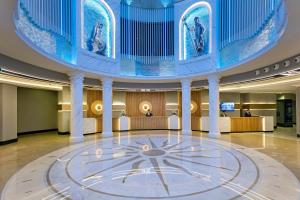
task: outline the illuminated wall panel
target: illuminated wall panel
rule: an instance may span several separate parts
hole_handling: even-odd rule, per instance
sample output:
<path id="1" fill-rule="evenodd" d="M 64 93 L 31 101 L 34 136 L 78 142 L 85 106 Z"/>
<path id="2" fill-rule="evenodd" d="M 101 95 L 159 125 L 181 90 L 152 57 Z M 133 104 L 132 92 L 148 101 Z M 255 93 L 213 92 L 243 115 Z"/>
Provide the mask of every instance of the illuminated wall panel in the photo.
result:
<path id="1" fill-rule="evenodd" d="M 142 64 L 149 64 L 158 63 L 164 60 L 172 60 L 174 55 L 174 7 L 169 7 L 158 9 L 150 9 L 140 8 L 121 3 L 121 23 L 120 27 L 121 33 L 121 53 L 124 58 L 129 58 L 134 60 Z"/>
<path id="2" fill-rule="evenodd" d="M 96 54 L 107 57 L 111 58 L 115 58 L 115 20 L 114 15 L 112 11 L 106 2 L 102 0 L 85 0 L 84 7 L 84 28 L 82 42 L 82 47 L 87 50 Z"/>
<path id="3" fill-rule="evenodd" d="M 187 59 L 198 57 L 209 54 L 211 50 L 211 24 L 212 22 L 210 5 L 205 2 L 198 2 L 189 7 L 183 14 L 180 20 L 179 25 L 179 43 L 180 55 L 179 53 L 180 60 L 189 60 Z"/>

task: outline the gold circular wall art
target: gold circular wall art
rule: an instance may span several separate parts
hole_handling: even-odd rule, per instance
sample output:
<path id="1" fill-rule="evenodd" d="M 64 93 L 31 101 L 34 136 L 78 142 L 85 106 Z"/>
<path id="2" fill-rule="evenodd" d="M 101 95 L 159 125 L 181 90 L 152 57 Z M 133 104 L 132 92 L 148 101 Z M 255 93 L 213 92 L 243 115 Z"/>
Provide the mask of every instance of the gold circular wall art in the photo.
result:
<path id="1" fill-rule="evenodd" d="M 145 113 L 149 110 L 152 111 L 152 104 L 150 102 L 146 101 L 142 101 L 139 105 L 139 111 L 144 114 L 147 114 Z"/>
<path id="2" fill-rule="evenodd" d="M 98 100 L 99 101 L 94 101 L 92 104 L 91 109 L 93 114 L 98 115 L 102 115 L 103 111 L 103 107 L 102 102 Z"/>
<path id="3" fill-rule="evenodd" d="M 195 101 L 191 101 L 191 113 L 195 113 L 198 109 L 198 106 L 196 102 Z"/>

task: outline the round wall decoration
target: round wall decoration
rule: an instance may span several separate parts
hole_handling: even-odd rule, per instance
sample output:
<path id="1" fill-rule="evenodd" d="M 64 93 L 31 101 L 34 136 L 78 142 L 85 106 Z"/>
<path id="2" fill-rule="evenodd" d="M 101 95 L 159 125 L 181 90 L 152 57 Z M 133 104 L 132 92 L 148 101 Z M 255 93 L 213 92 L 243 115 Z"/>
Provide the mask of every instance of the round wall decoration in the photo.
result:
<path id="1" fill-rule="evenodd" d="M 96 115 L 102 115 L 103 111 L 103 106 L 101 101 L 97 100 L 98 101 L 94 101 L 91 106 L 92 113 Z"/>
<path id="2" fill-rule="evenodd" d="M 142 101 L 139 105 L 139 111 L 144 114 L 149 110 L 152 111 L 152 104 L 150 102 L 146 101 Z"/>
<path id="3" fill-rule="evenodd" d="M 198 109 L 198 106 L 196 102 L 195 101 L 191 101 L 191 113 L 195 113 Z"/>

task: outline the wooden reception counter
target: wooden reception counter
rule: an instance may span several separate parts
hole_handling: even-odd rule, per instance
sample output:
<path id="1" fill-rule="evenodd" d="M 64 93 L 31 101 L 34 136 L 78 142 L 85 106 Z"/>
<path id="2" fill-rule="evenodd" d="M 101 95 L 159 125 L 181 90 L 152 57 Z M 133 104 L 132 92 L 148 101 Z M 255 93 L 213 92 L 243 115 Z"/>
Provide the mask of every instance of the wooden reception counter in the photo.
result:
<path id="1" fill-rule="evenodd" d="M 247 132 L 270 132 L 274 131 L 274 120 L 273 116 L 263 116 L 259 117 L 220 117 L 219 124 L 221 133 L 228 133 Z M 201 130 L 204 131 L 209 131 L 209 118 L 207 117 L 201 117 L 200 121 L 201 125 Z"/>
<path id="2" fill-rule="evenodd" d="M 263 117 L 231 117 L 231 132 L 256 132 L 263 131 L 262 126 Z"/>
<path id="3" fill-rule="evenodd" d="M 181 119 L 177 116 L 174 115 L 170 116 L 157 116 L 147 117 L 143 116 L 129 117 L 124 116 L 119 118 L 113 118 L 113 130 L 116 131 L 141 130 L 163 130 L 167 129 L 172 130 L 179 130 L 181 127 Z M 274 131 L 274 116 L 263 116 L 261 117 L 220 117 L 219 121 L 220 125 L 219 124 L 221 133 L 254 132 L 270 132 Z M 95 132 L 102 132 L 102 118 L 84 118 L 84 133 L 87 134 Z M 198 117 L 196 118 L 192 118 L 193 130 L 198 130 L 208 132 L 209 130 L 209 117 Z"/>
<path id="4" fill-rule="evenodd" d="M 147 129 L 151 130 L 160 129 L 168 129 L 168 117 L 166 116 L 155 116 L 149 117 L 141 116 L 138 116 L 134 117 L 130 117 L 130 126 L 131 130 L 143 130 Z"/>

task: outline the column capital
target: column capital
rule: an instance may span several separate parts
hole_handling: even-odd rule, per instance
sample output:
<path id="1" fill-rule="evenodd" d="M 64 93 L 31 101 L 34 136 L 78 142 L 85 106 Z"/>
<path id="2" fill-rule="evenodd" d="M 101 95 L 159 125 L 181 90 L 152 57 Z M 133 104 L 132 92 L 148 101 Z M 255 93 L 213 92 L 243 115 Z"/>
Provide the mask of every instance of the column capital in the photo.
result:
<path id="1" fill-rule="evenodd" d="M 84 77 L 84 74 L 82 72 L 74 71 L 68 74 L 69 76 L 70 81 L 77 81 L 78 80 L 83 81 Z"/>
<path id="2" fill-rule="evenodd" d="M 191 79 L 182 79 L 181 82 L 182 87 L 190 87 L 192 82 Z"/>
<path id="3" fill-rule="evenodd" d="M 208 80 L 209 84 L 215 84 L 213 83 L 218 84 L 219 84 L 220 80 L 220 78 L 219 74 L 211 74 L 209 75 L 208 76 Z"/>
<path id="4" fill-rule="evenodd" d="M 113 81 L 113 79 L 109 77 L 105 77 L 101 78 L 101 79 L 103 87 L 105 86 L 109 86 L 112 85 Z"/>

